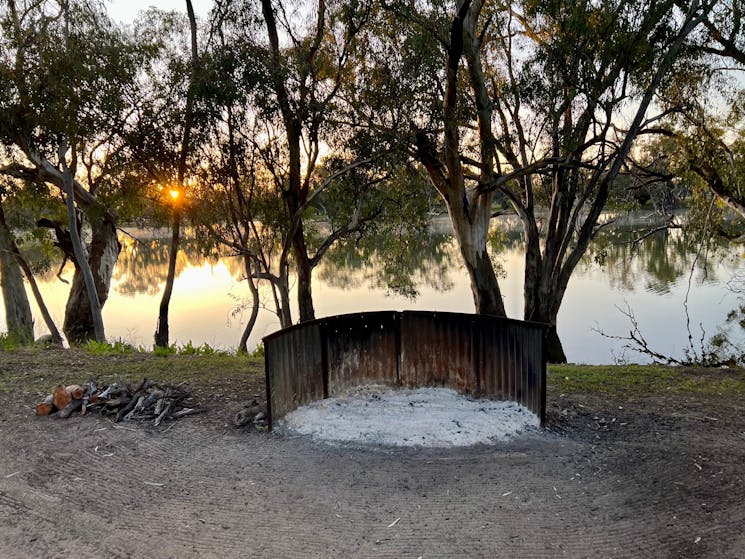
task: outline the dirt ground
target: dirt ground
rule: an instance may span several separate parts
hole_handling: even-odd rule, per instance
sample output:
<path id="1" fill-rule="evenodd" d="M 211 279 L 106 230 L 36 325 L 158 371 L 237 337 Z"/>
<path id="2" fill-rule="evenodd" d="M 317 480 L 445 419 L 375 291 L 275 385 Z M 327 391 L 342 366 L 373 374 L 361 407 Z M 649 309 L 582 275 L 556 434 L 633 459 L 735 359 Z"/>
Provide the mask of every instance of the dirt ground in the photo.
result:
<path id="1" fill-rule="evenodd" d="M 65 421 L 31 415 L 32 397 L 0 393 L 0 557 L 163 558 L 488 557 L 745 558 L 745 402 L 743 398 L 670 396 L 611 400 L 589 395 L 567 397 L 549 394 L 549 427 L 542 433 L 532 433 L 509 443 L 462 450 L 398 450 L 328 447 L 300 437 L 293 438 L 231 427 L 230 419 L 242 401 L 263 392 L 261 381 L 254 377 L 229 396 L 206 401 L 209 412 L 156 428 L 138 423 L 113 423 L 99 416 L 74 417 Z"/>

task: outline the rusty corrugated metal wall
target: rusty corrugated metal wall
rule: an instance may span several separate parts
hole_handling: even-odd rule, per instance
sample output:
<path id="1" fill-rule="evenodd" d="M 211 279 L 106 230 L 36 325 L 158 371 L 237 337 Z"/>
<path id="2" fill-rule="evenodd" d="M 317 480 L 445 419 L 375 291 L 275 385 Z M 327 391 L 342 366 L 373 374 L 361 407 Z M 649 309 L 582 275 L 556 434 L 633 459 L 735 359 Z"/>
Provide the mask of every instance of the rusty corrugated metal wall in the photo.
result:
<path id="1" fill-rule="evenodd" d="M 281 331 L 276 335 L 265 338 L 265 360 L 268 412 L 269 418 L 278 418 L 305 404 L 328 396 L 325 386 L 326 369 L 324 351 L 322 324 L 316 321 L 295 326 Z"/>
<path id="2" fill-rule="evenodd" d="M 379 384 L 394 385 L 398 380 L 398 335 L 400 318 L 397 312 L 376 312 L 340 316 L 330 319 L 323 319 L 328 357 L 328 392 L 331 396 L 349 388 L 363 384 Z"/>
<path id="3" fill-rule="evenodd" d="M 403 385 L 411 387 L 444 386 L 452 388 L 460 392 L 476 395 L 478 391 L 479 381 L 472 339 L 472 316 L 448 313 L 405 312 L 402 314 L 401 341 L 401 367 L 400 380 Z"/>
<path id="4" fill-rule="evenodd" d="M 543 425 L 545 417 L 545 387 L 546 371 L 544 353 L 545 325 L 480 315 L 411 311 L 400 312 L 388 311 L 335 316 L 297 325 L 265 337 L 267 392 L 270 422 L 311 401 L 336 395 L 349 388 L 363 384 L 405 385 L 411 387 L 444 386 L 472 396 L 515 401 L 525 406 L 538 415 Z"/>

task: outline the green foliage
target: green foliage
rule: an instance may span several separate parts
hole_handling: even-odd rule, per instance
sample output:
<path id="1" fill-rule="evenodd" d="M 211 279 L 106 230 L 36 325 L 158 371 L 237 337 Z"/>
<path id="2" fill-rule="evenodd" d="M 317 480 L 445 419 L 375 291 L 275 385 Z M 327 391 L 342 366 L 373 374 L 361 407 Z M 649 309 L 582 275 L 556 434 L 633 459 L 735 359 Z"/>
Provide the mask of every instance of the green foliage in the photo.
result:
<path id="1" fill-rule="evenodd" d="M 741 292 L 741 300 L 737 307 L 728 312 L 724 323 L 720 325 L 716 333 L 710 337 L 707 343 L 698 354 L 686 355 L 690 358 L 694 357 L 696 363 L 703 365 L 711 364 L 718 366 L 722 364 L 745 366 L 745 304 L 742 303 L 745 293 Z"/>
<path id="2" fill-rule="evenodd" d="M 0 119 L 0 131 L 4 139 L 10 143 L 16 142 L 18 133 L 30 133 L 33 146 L 56 155 L 57 142 L 60 138 L 77 139 L 92 139 L 104 129 L 110 129 L 112 123 L 126 107 L 126 92 L 135 79 L 146 53 L 139 43 L 127 41 L 124 35 L 113 26 L 95 3 L 83 1 L 70 1 L 56 6 L 60 17 L 50 18 L 43 12 L 55 6 L 36 5 L 19 22 L 12 22 L 12 12 L 6 12 L 3 23 L 8 31 L 3 47 L 5 63 L 13 59 L 26 65 L 17 72 L 1 73 L 0 86 L 0 103 L 5 118 Z M 18 122 L 18 118 L 31 119 L 31 122 Z"/>
<path id="3" fill-rule="evenodd" d="M 190 356 L 199 356 L 228 355 L 228 352 L 218 350 L 206 343 L 199 345 L 194 345 L 190 340 L 187 343 L 180 346 L 174 343 L 166 347 L 153 347 L 152 355 L 162 357 L 179 355 Z M 148 353 L 146 349 L 142 346 L 136 347 L 120 339 L 110 343 L 101 343 L 94 341 L 89 341 L 82 347 L 86 352 L 92 355 L 104 356 L 111 355 L 122 355 L 141 354 Z M 261 355 L 254 355 L 259 356 L 263 355 L 263 348 Z"/>
<path id="4" fill-rule="evenodd" d="M 501 278 L 505 278 L 507 273 L 498 255 L 503 252 L 506 248 L 512 244 L 509 233 L 507 230 L 498 226 L 492 226 L 487 236 L 487 245 L 489 249 L 489 256 L 496 275 Z"/>
<path id="5" fill-rule="evenodd" d="M 26 345 L 23 341 L 17 338 L 14 334 L 10 333 L 0 333 L 0 351 L 13 351 L 18 349 Z"/>
<path id="6" fill-rule="evenodd" d="M 35 222 L 41 215 L 53 221 L 63 222 L 66 218 L 63 205 L 59 203 L 59 198 L 54 196 L 47 185 L 36 182 L 17 181 L 8 177 L 0 177 L 0 198 L 6 219 L 15 236 L 16 243 L 31 269 L 37 274 L 44 274 L 50 272 L 53 263 L 59 255 L 59 249 L 53 245 L 54 239 L 49 229 L 37 227 Z"/>
<path id="7" fill-rule="evenodd" d="M 120 339 L 110 343 L 108 342 L 101 343 L 94 340 L 88 341 L 83 347 L 87 352 L 93 355 L 118 355 L 131 354 L 143 351 L 143 348 L 136 348 L 132 345 Z"/>
<path id="8" fill-rule="evenodd" d="M 745 305 L 741 305 L 736 309 L 730 311 L 727 316 L 727 323 L 736 323 L 741 328 L 745 331 Z"/>
<path id="9" fill-rule="evenodd" d="M 166 347 L 153 346 L 152 354 L 161 357 L 171 356 L 175 355 L 194 356 L 230 355 L 230 353 L 225 351 L 216 349 L 206 343 L 199 345 L 194 345 L 190 339 L 187 343 L 180 346 L 174 343 Z"/>
<path id="10" fill-rule="evenodd" d="M 153 355 L 160 357 L 166 357 L 178 354 L 178 350 L 175 344 L 171 344 L 171 345 L 163 347 L 164 346 L 154 346 L 152 351 Z"/>
<path id="11" fill-rule="evenodd" d="M 259 358 L 263 359 L 265 356 L 265 348 L 263 344 L 264 343 L 259 343 L 253 352 L 252 352 L 248 355 L 253 358 Z"/>
<path id="12" fill-rule="evenodd" d="M 430 232 L 403 228 L 395 235 L 369 235 L 357 242 L 350 240 L 340 243 L 328 256 L 328 261 L 318 269 L 318 276 L 330 285 L 343 288 L 367 283 L 373 287 L 387 289 L 392 293 L 412 299 L 419 297 L 419 284 L 425 284 L 435 289 L 445 291 L 453 286 L 449 271 L 453 254 L 449 236 Z"/>
<path id="13" fill-rule="evenodd" d="M 417 284 L 421 282 L 443 289 L 450 283 L 446 269 L 450 256 L 447 236 L 430 231 L 431 212 L 435 203 L 432 190 L 422 175 L 414 167 L 396 167 L 376 185 L 365 190 L 364 196 L 359 190 L 357 172 L 343 178 L 323 195 L 318 205 L 318 213 L 332 223 L 340 224 L 349 220 L 357 205 L 361 215 L 371 216 L 362 229 L 341 240 L 328 255 L 329 263 L 319 269 L 319 276 L 333 285 L 342 286 L 358 282 L 362 275 L 373 284 L 397 294 L 412 298 L 418 296 Z"/>
<path id="14" fill-rule="evenodd" d="M 194 346 L 190 340 L 184 345 L 183 345 L 177 349 L 177 353 L 181 355 L 213 355 L 219 352 L 216 350 L 206 343 L 198 346 Z"/>

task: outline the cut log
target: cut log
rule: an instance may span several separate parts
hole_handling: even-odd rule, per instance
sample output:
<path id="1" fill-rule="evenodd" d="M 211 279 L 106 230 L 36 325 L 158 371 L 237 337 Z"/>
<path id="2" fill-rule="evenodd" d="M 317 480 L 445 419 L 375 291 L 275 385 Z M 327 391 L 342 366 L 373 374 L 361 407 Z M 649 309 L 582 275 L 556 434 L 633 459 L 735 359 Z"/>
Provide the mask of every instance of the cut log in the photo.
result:
<path id="1" fill-rule="evenodd" d="M 132 409 L 128 413 L 123 416 L 125 420 L 131 419 L 134 415 L 139 413 L 143 408 L 143 403 L 145 400 L 145 396 L 140 396 Z"/>
<path id="2" fill-rule="evenodd" d="M 72 398 L 66 388 L 61 385 L 57 385 L 53 392 L 53 403 L 56 408 L 61 410 L 71 402 Z"/>
<path id="3" fill-rule="evenodd" d="M 71 385 L 66 387 L 66 390 L 70 396 L 72 400 L 78 399 L 82 399 L 85 393 L 85 389 L 81 386 L 76 384 L 77 385 Z"/>
<path id="4" fill-rule="evenodd" d="M 164 395 L 163 391 L 159 390 L 155 390 L 147 396 L 142 403 L 141 409 L 146 410 L 152 406 L 158 401 L 162 399 Z"/>
<path id="5" fill-rule="evenodd" d="M 43 402 L 41 403 L 37 403 L 35 407 L 35 411 L 36 415 L 42 416 L 46 416 L 51 414 L 55 409 L 52 403 Z"/>
<path id="6" fill-rule="evenodd" d="M 238 412 L 237 412 L 234 418 L 234 425 L 237 427 L 242 427 L 252 422 L 254 416 L 249 413 L 247 409 L 244 409 Z"/>
<path id="7" fill-rule="evenodd" d="M 255 418 L 262 410 L 260 406 L 252 406 L 248 408 L 245 408 L 236 413 L 234 420 L 234 424 L 238 427 L 241 427 L 253 423 Z"/>
<path id="8" fill-rule="evenodd" d="M 60 410 L 58 417 L 63 418 L 68 418 L 71 414 L 82 406 L 83 400 L 81 399 L 74 399 L 69 402 L 65 407 Z"/>
<path id="9" fill-rule="evenodd" d="M 139 400 L 137 397 L 133 397 L 124 407 L 119 410 L 114 421 L 118 422 L 128 414 L 129 414 L 136 405 Z"/>
<path id="10" fill-rule="evenodd" d="M 36 404 L 35 409 L 36 415 L 40 415 L 44 416 L 52 414 L 56 411 L 53 401 L 53 394 L 48 394 L 42 402 Z"/>

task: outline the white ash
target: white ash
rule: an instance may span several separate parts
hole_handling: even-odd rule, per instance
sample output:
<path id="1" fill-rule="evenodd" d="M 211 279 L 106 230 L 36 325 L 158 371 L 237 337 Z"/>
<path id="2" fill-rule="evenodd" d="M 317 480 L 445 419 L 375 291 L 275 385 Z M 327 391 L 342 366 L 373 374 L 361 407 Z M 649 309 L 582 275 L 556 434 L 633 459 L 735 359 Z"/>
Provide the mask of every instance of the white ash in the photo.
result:
<path id="1" fill-rule="evenodd" d="M 395 389 L 384 386 L 361 386 L 341 396 L 313 402 L 290 413 L 277 423 L 281 430 L 311 436 L 316 440 L 334 443 L 353 443 L 365 445 L 431 447 L 459 447 L 503 441 L 539 427 L 539 418 L 528 409 L 514 402 L 475 399 L 445 388 Z"/>

